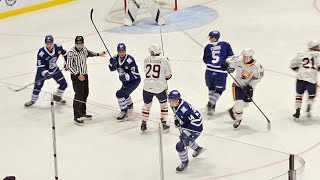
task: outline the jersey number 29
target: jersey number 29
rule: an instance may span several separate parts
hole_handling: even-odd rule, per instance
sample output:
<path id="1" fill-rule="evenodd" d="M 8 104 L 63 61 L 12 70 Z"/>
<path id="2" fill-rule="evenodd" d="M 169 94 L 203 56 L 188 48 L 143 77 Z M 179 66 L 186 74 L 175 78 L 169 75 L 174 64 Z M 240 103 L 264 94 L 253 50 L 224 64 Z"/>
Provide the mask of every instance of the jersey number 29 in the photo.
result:
<path id="1" fill-rule="evenodd" d="M 146 67 L 147 69 L 146 78 L 154 77 L 152 78 L 159 78 L 160 76 L 160 74 L 161 66 L 158 64 L 151 65 L 153 64 L 147 64 Z"/>

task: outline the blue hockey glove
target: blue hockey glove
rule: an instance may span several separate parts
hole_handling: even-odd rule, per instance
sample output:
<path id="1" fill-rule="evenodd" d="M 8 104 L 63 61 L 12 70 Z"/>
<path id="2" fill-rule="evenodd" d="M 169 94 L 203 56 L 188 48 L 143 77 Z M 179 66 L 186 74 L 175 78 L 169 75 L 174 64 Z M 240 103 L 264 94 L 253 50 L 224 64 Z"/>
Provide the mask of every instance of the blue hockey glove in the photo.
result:
<path id="1" fill-rule="evenodd" d="M 123 74 L 119 76 L 120 81 L 123 82 L 131 80 L 130 79 L 130 75 L 126 73 L 123 73 Z"/>
<path id="2" fill-rule="evenodd" d="M 114 66 L 117 66 L 118 62 L 116 57 L 115 56 L 111 58 L 110 59 L 110 64 Z"/>

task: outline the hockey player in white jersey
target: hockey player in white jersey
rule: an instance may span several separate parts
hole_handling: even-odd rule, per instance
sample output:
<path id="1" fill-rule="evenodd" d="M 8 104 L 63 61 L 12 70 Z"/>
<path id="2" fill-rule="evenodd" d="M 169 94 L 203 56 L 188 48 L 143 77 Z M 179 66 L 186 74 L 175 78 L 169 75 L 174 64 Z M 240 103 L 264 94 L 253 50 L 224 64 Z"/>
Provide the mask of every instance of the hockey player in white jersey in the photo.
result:
<path id="1" fill-rule="evenodd" d="M 226 63 L 221 65 L 221 69 L 226 70 L 230 72 L 236 71 L 235 81 L 232 86 L 233 98 L 235 102 L 234 106 L 228 110 L 230 116 L 234 121 L 233 127 L 236 128 L 239 126 L 242 120 L 243 108 L 248 106 L 250 101 L 252 101 L 253 91 L 257 84 L 260 82 L 264 75 L 264 70 L 260 63 L 256 62 L 256 61 L 253 57 L 254 53 L 253 49 L 247 47 L 242 53 L 242 57 L 233 58 Z"/>
<path id="2" fill-rule="evenodd" d="M 313 40 L 308 43 L 308 50 L 304 52 L 298 53 L 296 57 L 291 61 L 291 65 L 290 65 L 293 70 L 297 72 L 296 91 L 295 105 L 296 111 L 293 115 L 293 116 L 295 120 L 299 118 L 300 116 L 300 112 L 302 104 L 303 95 L 306 90 L 308 93 L 308 102 L 307 111 L 308 117 L 311 117 L 311 112 L 313 102 L 316 95 L 317 83 L 317 72 L 320 71 L 320 42 L 315 40 Z"/>
<path id="3" fill-rule="evenodd" d="M 134 23 L 136 19 L 138 14 L 138 10 L 140 9 L 140 4 L 144 2 L 147 6 L 153 18 L 156 22 L 159 25 L 163 25 L 165 24 L 165 20 L 162 13 L 159 5 L 156 0 L 128 0 L 124 21 L 124 25 L 128 26 L 132 26 Z"/>
<path id="4" fill-rule="evenodd" d="M 142 114 L 143 118 L 141 126 L 141 131 L 147 130 L 147 122 L 152 104 L 153 97 L 156 96 L 160 104 L 161 110 L 161 121 L 163 129 L 165 133 L 169 131 L 170 126 L 166 125 L 166 123 L 168 112 L 167 95 L 167 91 L 166 93 L 168 87 L 167 82 L 172 76 L 171 68 L 169 62 L 168 58 L 160 55 L 161 53 L 161 49 L 158 44 L 152 44 L 149 48 L 150 55 L 144 61 L 144 69 L 146 76 L 144 82 L 143 93 L 143 97 L 144 105 L 142 109 Z"/>

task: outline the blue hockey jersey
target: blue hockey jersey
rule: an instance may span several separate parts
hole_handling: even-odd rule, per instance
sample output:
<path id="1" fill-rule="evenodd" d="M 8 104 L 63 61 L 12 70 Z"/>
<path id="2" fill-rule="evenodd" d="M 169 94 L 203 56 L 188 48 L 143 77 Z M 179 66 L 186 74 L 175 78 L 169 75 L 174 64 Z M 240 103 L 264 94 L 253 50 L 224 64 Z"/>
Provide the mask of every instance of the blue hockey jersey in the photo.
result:
<path id="1" fill-rule="evenodd" d="M 51 53 L 46 47 L 44 47 L 40 48 L 37 54 L 37 63 L 38 73 L 40 73 L 45 70 L 48 70 L 51 74 L 58 70 L 59 68 L 56 63 L 60 54 L 62 54 L 66 62 L 67 58 L 67 52 L 62 46 L 58 44 L 54 44 L 54 46 Z"/>
<path id="2" fill-rule="evenodd" d="M 201 114 L 196 110 L 187 102 L 183 100 L 182 99 L 180 105 L 176 108 L 172 108 L 175 115 L 179 121 L 179 124 L 180 122 L 182 128 L 189 129 L 193 131 L 201 132 L 203 130 L 202 119 Z"/>
<path id="3" fill-rule="evenodd" d="M 134 58 L 130 55 L 127 54 L 124 59 L 125 60 L 121 60 L 121 58 L 117 55 L 116 55 L 112 58 L 116 58 L 117 62 L 116 64 L 109 64 L 109 67 L 110 71 L 114 71 L 117 70 L 119 74 L 119 77 L 126 75 L 128 75 L 128 79 L 125 80 L 128 81 L 133 81 L 139 79 L 140 79 L 139 71 Z M 120 79 L 122 79 L 121 77 Z"/>
<path id="4" fill-rule="evenodd" d="M 222 41 L 217 42 L 211 43 L 206 46 L 204 50 L 203 60 L 206 65 L 207 65 L 206 70 L 208 71 L 222 73 L 227 73 L 227 71 L 224 71 L 220 69 L 220 66 L 225 63 L 227 58 L 232 56 L 234 55 L 231 47 L 229 43 Z"/>

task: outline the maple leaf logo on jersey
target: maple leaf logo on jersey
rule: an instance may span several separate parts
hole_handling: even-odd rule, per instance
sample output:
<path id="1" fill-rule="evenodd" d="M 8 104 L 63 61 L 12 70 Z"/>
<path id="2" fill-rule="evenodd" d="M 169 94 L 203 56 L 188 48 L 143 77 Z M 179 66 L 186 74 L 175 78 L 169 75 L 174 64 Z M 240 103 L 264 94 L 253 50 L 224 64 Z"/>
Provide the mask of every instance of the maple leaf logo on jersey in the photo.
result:
<path id="1" fill-rule="evenodd" d="M 242 74 L 241 79 L 245 79 L 244 80 L 248 79 L 251 75 L 251 73 L 245 70 L 242 70 Z"/>

